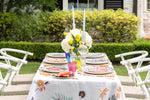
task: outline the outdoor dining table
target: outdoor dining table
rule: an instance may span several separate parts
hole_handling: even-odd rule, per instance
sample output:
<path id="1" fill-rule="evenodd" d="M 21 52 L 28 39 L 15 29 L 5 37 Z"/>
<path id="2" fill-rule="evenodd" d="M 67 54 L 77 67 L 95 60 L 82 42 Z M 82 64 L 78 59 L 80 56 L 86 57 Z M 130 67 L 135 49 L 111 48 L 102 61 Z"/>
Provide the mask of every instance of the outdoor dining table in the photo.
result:
<path id="1" fill-rule="evenodd" d="M 33 79 L 28 96 L 27 100 L 125 100 L 125 96 L 119 79 L 114 69 L 113 72 L 106 74 L 90 74 L 76 71 L 75 75 L 74 77 L 62 78 L 54 77 L 53 74 L 55 73 L 52 73 L 44 71 L 41 70 L 44 65 L 49 63 L 44 62 L 45 60 L 45 59 L 49 58 L 46 53 L 46 55 L 44 59 L 36 73 Z M 107 67 L 113 69 L 112 63 L 109 61 L 109 63 L 107 63 Z M 97 64 L 96 66 L 104 67 L 103 64 Z M 66 66 L 68 65 L 61 64 L 58 66 Z M 109 60 L 107 56 L 105 53 L 105 58 L 107 58 Z M 93 64 L 89 66 L 95 66 Z M 99 59 L 103 59 L 101 58 L 96 58 Z M 85 67 L 88 66 L 87 64 Z"/>

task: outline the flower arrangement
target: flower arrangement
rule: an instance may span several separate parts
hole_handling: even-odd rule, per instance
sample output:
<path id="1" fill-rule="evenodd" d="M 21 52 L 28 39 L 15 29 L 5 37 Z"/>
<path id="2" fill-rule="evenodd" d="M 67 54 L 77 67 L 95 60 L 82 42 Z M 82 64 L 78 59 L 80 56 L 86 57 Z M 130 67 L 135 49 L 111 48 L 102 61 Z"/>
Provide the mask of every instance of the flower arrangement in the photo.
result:
<path id="1" fill-rule="evenodd" d="M 83 45 L 82 44 L 82 34 L 83 32 L 81 30 L 77 29 L 73 29 L 72 31 L 71 29 L 69 33 L 64 33 L 65 36 L 66 34 L 65 39 L 62 40 L 61 45 L 62 49 L 67 53 L 71 53 L 69 54 L 73 53 L 77 55 L 75 56 L 79 56 L 80 54 L 78 51 L 79 46 Z M 86 36 L 85 40 L 85 44 L 84 45 L 88 47 L 89 50 L 92 46 L 92 39 L 90 35 L 86 32 L 85 33 L 85 38 Z"/>

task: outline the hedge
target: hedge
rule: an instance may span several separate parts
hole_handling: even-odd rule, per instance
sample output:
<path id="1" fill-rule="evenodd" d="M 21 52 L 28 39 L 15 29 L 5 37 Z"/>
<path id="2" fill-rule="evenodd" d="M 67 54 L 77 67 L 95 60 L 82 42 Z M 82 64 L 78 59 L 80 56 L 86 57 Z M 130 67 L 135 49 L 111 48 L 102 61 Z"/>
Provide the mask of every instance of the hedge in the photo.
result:
<path id="1" fill-rule="evenodd" d="M 34 14 L 36 15 L 25 14 L 18 16 L 14 14 L 10 13 L 0 13 L 0 41 L 16 41 L 37 42 L 59 42 L 64 38 L 63 36 L 63 32 L 69 32 L 72 28 L 72 11 L 58 11 L 56 10 L 52 12 L 41 12 Z M 121 43 L 132 42 L 137 39 L 138 27 L 139 22 L 140 24 L 140 18 L 137 17 L 133 14 L 129 14 L 124 11 L 125 10 L 119 9 L 117 11 L 111 10 L 104 10 L 101 12 L 95 9 L 94 11 L 86 11 L 86 30 L 92 37 L 94 42 L 97 43 L 111 43 L 109 42 Z M 83 29 L 82 27 L 83 23 L 83 11 L 75 11 L 75 20 L 76 28 Z"/>
<path id="2" fill-rule="evenodd" d="M 150 43 L 149 41 L 145 42 L 147 41 L 143 42 L 139 42 L 129 43 L 101 43 L 93 44 L 92 49 L 91 47 L 90 52 L 105 52 L 109 58 L 112 62 L 116 61 L 120 61 L 120 58 L 115 58 L 115 55 L 118 54 L 126 52 L 141 50 L 148 50 L 146 51 L 150 52 Z M 34 55 L 33 56 L 29 56 L 28 59 L 29 60 L 41 60 L 45 57 L 46 53 L 55 52 L 64 52 L 61 48 L 61 47 L 60 43 L 39 43 L 23 42 L 1 42 L 0 44 L 0 48 L 12 48 L 24 50 L 34 53 Z M 18 57 L 22 55 L 20 55 L 13 53 L 12 55 L 13 55 Z"/>

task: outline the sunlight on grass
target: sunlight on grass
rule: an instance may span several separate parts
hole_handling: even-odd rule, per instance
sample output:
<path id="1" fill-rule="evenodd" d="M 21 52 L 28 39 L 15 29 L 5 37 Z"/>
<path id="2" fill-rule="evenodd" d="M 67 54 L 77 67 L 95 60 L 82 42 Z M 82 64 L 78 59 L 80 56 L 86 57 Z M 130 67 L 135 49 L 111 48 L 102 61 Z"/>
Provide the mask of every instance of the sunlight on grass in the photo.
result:
<path id="1" fill-rule="evenodd" d="M 124 76 L 128 76 L 128 74 L 127 69 L 123 66 L 117 65 L 113 65 L 114 68 L 117 74 L 117 75 Z"/>
<path id="2" fill-rule="evenodd" d="M 124 76 L 128 76 L 128 73 L 126 68 L 124 67 L 126 66 L 117 65 L 113 65 L 114 68 L 117 74 L 117 75 Z M 147 72 L 144 72 L 140 73 L 140 75 L 142 79 L 143 80 L 144 80 L 147 74 Z M 135 69 L 135 66 L 134 67 Z"/>
<path id="3" fill-rule="evenodd" d="M 36 72 L 39 67 L 41 63 L 39 62 L 27 62 L 29 63 L 25 64 L 21 67 L 20 74 L 27 74 L 36 73 Z"/>

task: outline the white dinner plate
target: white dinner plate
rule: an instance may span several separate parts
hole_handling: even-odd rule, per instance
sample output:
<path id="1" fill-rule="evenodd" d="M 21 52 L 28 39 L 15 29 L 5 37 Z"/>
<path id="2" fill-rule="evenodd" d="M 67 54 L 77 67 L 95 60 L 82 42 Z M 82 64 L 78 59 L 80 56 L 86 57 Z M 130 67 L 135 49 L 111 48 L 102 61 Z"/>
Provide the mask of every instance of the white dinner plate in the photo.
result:
<path id="1" fill-rule="evenodd" d="M 43 61 L 43 62 L 53 64 L 67 64 L 67 59 L 65 58 L 45 58 Z"/>
<path id="2" fill-rule="evenodd" d="M 86 63 L 89 64 L 106 64 L 110 62 L 109 59 L 86 59 Z"/>
<path id="3" fill-rule="evenodd" d="M 84 72 L 90 74 L 108 74 L 113 72 L 115 70 L 112 68 L 105 67 L 93 66 L 95 67 L 91 66 L 87 66 L 84 68 Z"/>
<path id="4" fill-rule="evenodd" d="M 85 56 L 88 58 L 98 58 L 106 56 L 105 55 L 105 53 L 89 53 Z"/>
<path id="5" fill-rule="evenodd" d="M 46 55 L 49 57 L 58 58 L 65 58 L 65 53 L 47 53 Z"/>
<path id="6" fill-rule="evenodd" d="M 42 66 L 41 65 L 40 70 L 48 72 L 58 73 L 61 72 L 68 70 L 68 66 L 66 65 L 48 65 L 50 66 L 46 65 L 46 67 L 43 63 Z"/>

